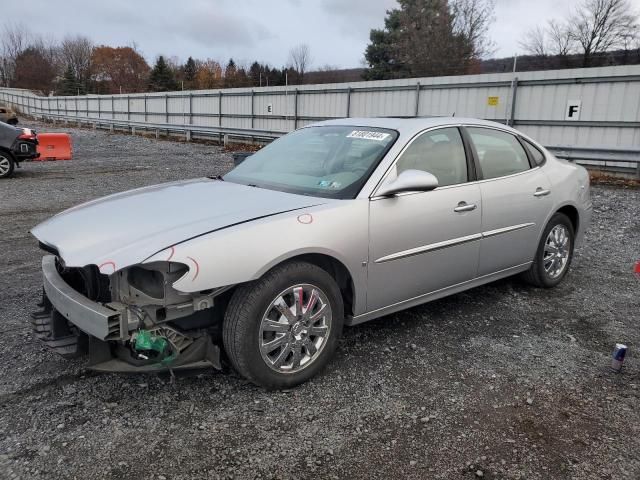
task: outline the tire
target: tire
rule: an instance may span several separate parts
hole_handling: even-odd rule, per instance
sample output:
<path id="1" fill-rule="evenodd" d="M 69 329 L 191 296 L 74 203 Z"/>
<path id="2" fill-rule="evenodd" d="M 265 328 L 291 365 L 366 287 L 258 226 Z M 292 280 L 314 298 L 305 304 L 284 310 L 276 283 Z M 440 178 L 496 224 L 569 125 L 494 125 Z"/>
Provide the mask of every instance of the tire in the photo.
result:
<path id="1" fill-rule="evenodd" d="M 87 335 L 80 331 L 75 327 L 70 325 L 62 315 L 52 307 L 50 312 L 42 314 L 39 312 L 36 314 L 32 314 L 32 329 L 35 336 L 51 349 L 64 358 L 68 360 L 79 358 L 85 355 L 88 351 L 88 346 L 89 340 Z M 58 336 L 54 337 L 54 323 L 58 323 Z M 63 332 L 59 331 L 61 323 Z"/>
<path id="2" fill-rule="evenodd" d="M 326 271 L 315 265 L 299 261 L 294 261 L 274 268 L 259 279 L 239 287 L 234 293 L 226 310 L 223 325 L 223 344 L 231 364 L 238 373 L 255 384 L 270 390 L 291 388 L 304 382 L 316 375 L 327 365 L 335 350 L 342 331 L 344 320 L 344 310 L 342 297 L 336 282 Z M 298 296 L 303 300 L 296 303 Z M 282 346 L 274 348 L 275 343 Z"/>
<path id="3" fill-rule="evenodd" d="M 18 120 L 14 118 L 10 119 L 6 122 L 10 125 L 15 126 L 18 124 Z"/>
<path id="4" fill-rule="evenodd" d="M 13 173 L 15 166 L 15 160 L 13 156 L 9 153 L 5 151 L 0 150 L 0 178 L 6 178 L 10 177 Z"/>
<path id="5" fill-rule="evenodd" d="M 524 280 L 533 285 L 542 288 L 552 288 L 558 285 L 565 277 L 569 269 L 572 260 L 575 241 L 575 233 L 573 225 L 569 218 L 565 215 L 561 213 L 555 213 L 550 220 L 544 230 L 532 264 L 529 270 L 523 274 Z M 556 241 L 557 237 L 550 233 L 553 232 L 564 232 L 565 236 L 562 239 L 566 238 L 566 243 Z M 560 257 L 554 257 L 554 255 L 563 255 Z"/>

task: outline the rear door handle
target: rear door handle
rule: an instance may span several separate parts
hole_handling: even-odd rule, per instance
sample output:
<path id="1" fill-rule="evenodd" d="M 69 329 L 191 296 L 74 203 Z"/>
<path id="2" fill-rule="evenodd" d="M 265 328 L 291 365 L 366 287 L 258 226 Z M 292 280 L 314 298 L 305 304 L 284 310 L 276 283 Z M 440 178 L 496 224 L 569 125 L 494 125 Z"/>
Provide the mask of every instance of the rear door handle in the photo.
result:
<path id="1" fill-rule="evenodd" d="M 462 201 L 460 202 L 459 202 L 458 206 L 454 208 L 454 212 L 458 213 L 472 211 L 476 209 L 477 208 L 476 204 L 467 204 L 466 202 Z"/>
<path id="2" fill-rule="evenodd" d="M 547 189 L 543 189 L 540 187 L 538 187 L 533 195 L 536 197 L 540 197 L 548 195 L 552 192 L 551 191 Z"/>

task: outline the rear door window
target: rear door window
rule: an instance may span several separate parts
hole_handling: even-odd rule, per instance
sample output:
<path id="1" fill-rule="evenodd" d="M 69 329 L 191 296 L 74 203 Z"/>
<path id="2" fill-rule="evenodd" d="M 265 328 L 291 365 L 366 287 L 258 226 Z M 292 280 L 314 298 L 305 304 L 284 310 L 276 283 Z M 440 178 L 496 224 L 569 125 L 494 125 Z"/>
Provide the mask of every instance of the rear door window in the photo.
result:
<path id="1" fill-rule="evenodd" d="M 513 135 L 502 131 L 485 128 L 469 127 L 467 130 L 475 147 L 484 180 L 511 175 L 531 169 L 526 152 L 516 137 Z"/>

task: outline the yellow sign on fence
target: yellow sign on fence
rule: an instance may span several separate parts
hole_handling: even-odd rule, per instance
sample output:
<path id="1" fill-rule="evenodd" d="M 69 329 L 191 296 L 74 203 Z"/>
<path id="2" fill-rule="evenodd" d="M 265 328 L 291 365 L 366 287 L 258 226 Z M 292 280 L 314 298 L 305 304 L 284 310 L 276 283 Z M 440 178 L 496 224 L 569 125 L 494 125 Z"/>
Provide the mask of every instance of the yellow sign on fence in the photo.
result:
<path id="1" fill-rule="evenodd" d="M 499 97 L 497 96 L 489 96 L 487 102 L 488 105 L 491 106 L 498 106 L 499 104 Z"/>

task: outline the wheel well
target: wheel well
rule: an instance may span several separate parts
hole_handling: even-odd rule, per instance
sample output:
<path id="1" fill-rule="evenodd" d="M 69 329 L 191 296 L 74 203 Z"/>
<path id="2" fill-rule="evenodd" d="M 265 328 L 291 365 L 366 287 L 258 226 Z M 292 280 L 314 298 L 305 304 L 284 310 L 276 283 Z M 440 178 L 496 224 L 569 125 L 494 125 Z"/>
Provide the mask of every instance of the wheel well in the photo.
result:
<path id="1" fill-rule="evenodd" d="M 570 220 L 574 229 L 574 233 L 578 231 L 579 223 L 579 216 L 578 212 L 576 208 L 570 205 L 566 205 L 558 210 L 558 213 L 562 213 L 566 215 Z"/>
<path id="2" fill-rule="evenodd" d="M 10 150 L 3 147 L 0 147 L 0 152 L 7 154 L 13 159 L 15 159 L 15 157 L 11 151 Z"/>
<path id="3" fill-rule="evenodd" d="M 345 316 L 352 316 L 353 314 L 355 289 L 352 277 L 344 264 L 333 257 L 323 254 L 303 254 L 286 260 L 288 261 L 298 260 L 307 262 L 315 265 L 323 269 L 333 277 L 341 291 L 344 305 L 344 312 Z"/>

